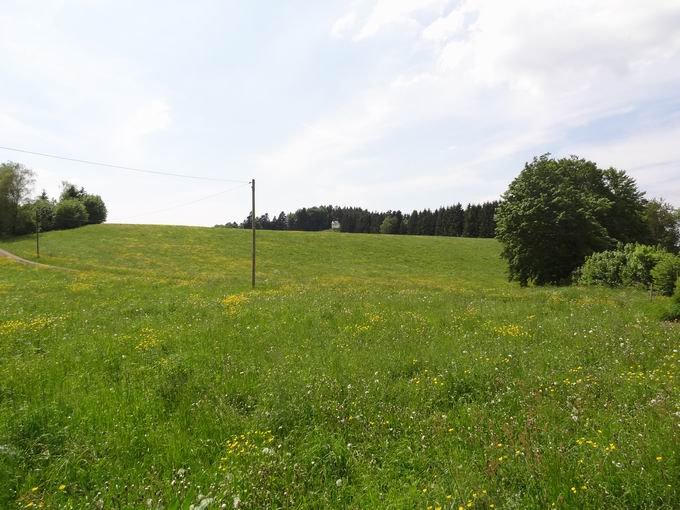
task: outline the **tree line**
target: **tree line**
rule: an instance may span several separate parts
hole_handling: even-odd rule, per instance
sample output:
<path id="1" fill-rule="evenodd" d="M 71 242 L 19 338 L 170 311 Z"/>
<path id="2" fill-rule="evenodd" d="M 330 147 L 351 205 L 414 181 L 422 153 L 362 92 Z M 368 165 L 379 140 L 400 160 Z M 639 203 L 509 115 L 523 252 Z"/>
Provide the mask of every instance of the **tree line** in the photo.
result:
<path id="1" fill-rule="evenodd" d="M 319 231 L 331 229 L 334 221 L 339 222 L 339 231 L 351 233 L 369 233 L 469 237 L 494 237 L 495 227 L 494 215 L 500 202 L 494 201 L 480 204 L 468 204 L 465 208 L 459 203 L 451 206 L 434 209 L 414 210 L 410 214 L 397 211 L 376 212 L 357 207 L 319 206 L 299 209 L 291 213 L 282 212 L 271 217 L 267 214 L 256 217 L 256 229 L 272 230 Z M 216 227 L 251 228 L 251 214 L 240 224 L 233 222 Z"/>
<path id="2" fill-rule="evenodd" d="M 78 227 L 87 224 L 96 224 L 104 222 L 107 216 L 107 210 L 104 202 L 100 196 L 87 193 L 84 188 L 67 182 L 62 182 L 62 191 L 58 200 L 50 198 L 44 190 L 37 198 L 31 198 L 35 177 L 34 172 L 19 163 L 7 162 L 0 165 L 0 236 L 17 236 L 35 232 L 38 227 L 42 231 L 65 229 Z"/>

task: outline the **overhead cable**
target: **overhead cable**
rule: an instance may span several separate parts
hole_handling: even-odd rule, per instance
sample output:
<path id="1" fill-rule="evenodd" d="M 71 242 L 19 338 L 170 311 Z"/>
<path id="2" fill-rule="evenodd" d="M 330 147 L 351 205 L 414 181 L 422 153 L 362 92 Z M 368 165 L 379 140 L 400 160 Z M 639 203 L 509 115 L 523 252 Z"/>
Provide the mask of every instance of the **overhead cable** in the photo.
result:
<path id="1" fill-rule="evenodd" d="M 197 203 L 229 192 L 240 188 L 245 186 L 251 183 L 247 182 L 237 186 L 209 195 L 187 202 L 179 204 L 158 210 L 150 211 L 109 221 L 109 223 L 113 223 L 125 220 L 136 218 L 142 216 L 150 215 L 168 211 L 183 207 Z"/>
<path id="2" fill-rule="evenodd" d="M 99 162 L 71 157 L 62 156 L 40 152 L 5 146 L 0 146 L 0 149 L 27 154 L 73 162 L 111 168 L 149 174 L 191 179 L 210 181 L 248 184 L 250 181 L 239 180 L 199 176 L 191 175 L 155 170 L 151 170 L 140 168 Z"/>

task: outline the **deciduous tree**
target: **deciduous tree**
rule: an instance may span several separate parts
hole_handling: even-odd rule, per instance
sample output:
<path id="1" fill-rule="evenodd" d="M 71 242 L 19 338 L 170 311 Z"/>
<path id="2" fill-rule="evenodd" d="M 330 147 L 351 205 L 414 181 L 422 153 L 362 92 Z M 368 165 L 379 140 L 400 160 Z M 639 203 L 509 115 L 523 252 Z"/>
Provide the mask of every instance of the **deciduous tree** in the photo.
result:
<path id="1" fill-rule="evenodd" d="M 86 208 L 82 201 L 74 199 L 62 199 L 57 205 L 55 209 L 55 228 L 60 229 L 66 229 L 79 227 L 86 224 L 88 221 L 88 213 Z"/>
<path id="2" fill-rule="evenodd" d="M 637 231 L 639 226 L 615 220 L 613 212 L 628 206 L 632 212 L 625 217 L 637 221 L 637 213 L 642 209 L 642 194 L 638 192 L 634 181 L 623 172 L 612 170 L 602 171 L 592 162 L 573 156 L 569 158 L 555 159 L 546 154 L 528 163 L 506 192 L 496 214 L 496 235 L 503 245 L 502 255 L 508 261 L 509 277 L 523 285 L 533 282 L 537 284 L 558 283 L 567 280 L 575 269 L 583 263 L 585 257 L 595 252 L 615 246 L 618 241 L 642 241 L 642 233 Z"/>
<path id="3" fill-rule="evenodd" d="M 33 171 L 18 163 L 12 162 L 7 162 L 0 165 L 0 234 L 9 235 L 16 235 L 19 224 L 19 218 L 21 206 L 27 202 L 34 182 L 34 175 Z"/>

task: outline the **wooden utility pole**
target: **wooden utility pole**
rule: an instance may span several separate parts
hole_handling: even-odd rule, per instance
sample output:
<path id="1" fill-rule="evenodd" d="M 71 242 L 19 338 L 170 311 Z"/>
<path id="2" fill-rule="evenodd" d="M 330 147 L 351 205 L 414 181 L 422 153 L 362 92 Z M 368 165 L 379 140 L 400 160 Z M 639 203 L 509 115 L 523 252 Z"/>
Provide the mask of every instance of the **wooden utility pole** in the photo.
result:
<path id="1" fill-rule="evenodd" d="M 255 199 L 255 179 L 253 178 L 251 182 L 252 192 L 252 210 L 251 215 L 252 237 L 252 288 L 255 288 L 256 276 L 256 234 Z"/>

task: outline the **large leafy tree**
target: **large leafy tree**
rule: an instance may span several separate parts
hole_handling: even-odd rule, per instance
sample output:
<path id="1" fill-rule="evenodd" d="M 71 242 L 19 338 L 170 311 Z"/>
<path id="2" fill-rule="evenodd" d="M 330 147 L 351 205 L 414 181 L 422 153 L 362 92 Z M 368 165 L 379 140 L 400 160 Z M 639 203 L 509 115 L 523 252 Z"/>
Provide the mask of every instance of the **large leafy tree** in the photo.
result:
<path id="1" fill-rule="evenodd" d="M 60 200 L 64 200 L 71 199 L 81 200 L 87 195 L 84 188 L 82 187 L 78 190 L 77 186 L 67 181 L 62 181 L 62 191 L 60 196 Z"/>
<path id="2" fill-rule="evenodd" d="M 107 209 L 101 197 L 97 195 L 86 194 L 82 197 L 81 201 L 85 207 L 88 213 L 88 222 L 92 224 L 100 224 L 107 220 Z"/>
<path id="3" fill-rule="evenodd" d="M 680 210 L 676 210 L 672 205 L 660 199 L 655 199 L 650 201 L 646 205 L 645 216 L 647 225 L 648 235 L 648 242 L 653 245 L 658 245 L 669 251 L 676 253 L 680 251 Z"/>
<path id="4" fill-rule="evenodd" d="M 648 231 L 645 219 L 645 206 L 644 193 L 638 190 L 635 180 L 629 176 L 623 171 L 610 168 L 602 172 L 603 180 L 605 187 L 604 196 L 611 201 L 611 205 L 603 220 L 603 224 L 612 238 L 624 243 L 630 243 L 644 239 Z"/>
<path id="5" fill-rule="evenodd" d="M 569 158 L 555 159 L 546 154 L 528 163 L 503 196 L 503 200 L 496 213 L 496 235 L 503 245 L 503 257 L 508 261 L 509 277 L 523 285 L 533 282 L 537 284 L 558 283 L 567 280 L 575 268 L 582 264 L 586 256 L 613 246 L 619 241 L 630 242 L 643 240 L 644 228 L 640 230 L 640 222 L 643 218 L 644 201 L 633 180 L 624 173 L 613 169 L 603 171 L 592 162 L 573 156 Z"/>
<path id="6" fill-rule="evenodd" d="M 33 171 L 18 163 L 11 162 L 7 162 L 0 165 L 0 234 L 11 235 L 18 233 L 20 218 L 21 207 L 29 200 L 29 196 L 34 182 L 34 175 Z"/>

